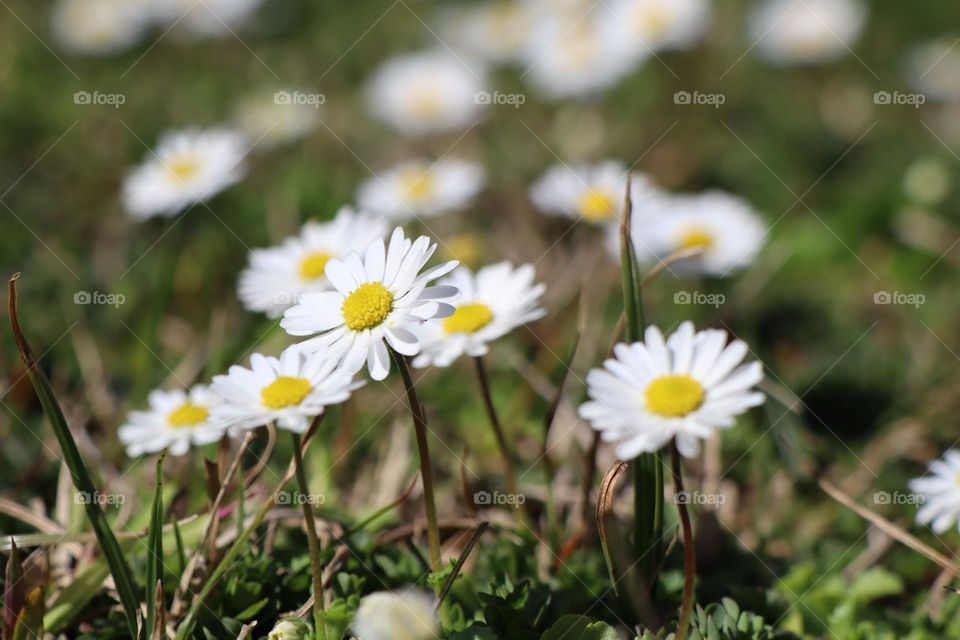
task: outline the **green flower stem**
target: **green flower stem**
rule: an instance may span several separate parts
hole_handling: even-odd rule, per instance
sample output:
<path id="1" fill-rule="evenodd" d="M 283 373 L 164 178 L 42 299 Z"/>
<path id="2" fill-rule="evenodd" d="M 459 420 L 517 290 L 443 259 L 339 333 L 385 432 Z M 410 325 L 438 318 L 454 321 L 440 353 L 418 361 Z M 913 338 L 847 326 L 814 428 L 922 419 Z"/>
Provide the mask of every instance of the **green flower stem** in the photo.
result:
<path id="1" fill-rule="evenodd" d="M 694 590 L 695 584 L 696 564 L 694 544 L 691 523 L 686 501 L 677 499 L 677 505 L 682 529 L 684 552 L 684 583 L 680 614 L 675 640 L 685 640 L 688 632 L 695 596 Z M 675 438 L 670 445 L 673 478 L 675 493 L 678 497 L 684 493 L 684 489 L 681 472 L 681 461 Z"/>
<path id="2" fill-rule="evenodd" d="M 512 458 L 511 451 L 494 405 L 490 388 L 488 374 L 482 357 L 478 356 L 473 358 L 475 365 L 485 408 L 489 421 L 494 433 L 503 463 L 508 491 L 515 496 L 518 495 L 518 487 L 515 469 Z"/>
<path id="3" fill-rule="evenodd" d="M 414 424 L 419 455 L 424 495 L 424 506 L 427 526 L 430 561 L 430 567 L 433 572 L 440 567 L 441 560 L 439 530 L 437 522 L 436 506 L 434 497 L 433 474 L 428 444 L 428 433 L 426 417 L 418 398 L 406 359 L 403 355 L 396 352 L 391 348 L 391 356 L 403 379 Z"/>
<path id="4" fill-rule="evenodd" d="M 309 486 L 307 480 L 301 448 L 301 439 L 299 434 L 291 432 L 294 453 L 295 471 L 301 495 L 301 502 L 308 538 L 308 547 L 311 565 L 313 593 L 314 628 L 316 640 L 326 640 L 326 629 L 324 619 L 324 610 L 322 578 L 322 567 L 320 557 L 320 548 L 312 506 L 306 497 L 309 493 Z"/>

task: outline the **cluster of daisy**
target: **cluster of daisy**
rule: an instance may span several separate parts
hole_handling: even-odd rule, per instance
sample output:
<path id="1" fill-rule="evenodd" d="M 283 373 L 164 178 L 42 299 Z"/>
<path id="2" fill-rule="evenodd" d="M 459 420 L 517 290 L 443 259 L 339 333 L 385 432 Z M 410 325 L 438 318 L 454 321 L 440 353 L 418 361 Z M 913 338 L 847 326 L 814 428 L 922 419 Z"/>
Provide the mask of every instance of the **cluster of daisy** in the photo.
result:
<path id="1" fill-rule="evenodd" d="M 632 238 L 638 260 L 654 263 L 684 249 L 696 250 L 696 254 L 678 262 L 670 268 L 677 273 L 702 273 L 722 277 L 750 263 L 762 246 L 767 231 L 762 219 L 747 202 L 737 196 L 714 190 L 696 194 L 671 194 L 659 188 L 646 175 L 629 172 L 621 162 L 607 161 L 596 164 L 558 165 L 551 168 L 529 188 L 530 198 L 536 208 L 545 214 L 562 216 L 602 226 L 607 230 L 610 252 L 619 257 L 619 227 L 625 203 L 623 195 L 630 180 L 632 220 Z"/>
<path id="2" fill-rule="evenodd" d="M 477 356 L 485 353 L 489 343 L 546 313 L 538 304 L 545 287 L 535 282 L 532 265 L 515 266 L 505 262 L 487 266 L 474 273 L 451 260 L 426 269 L 438 246 L 424 235 L 412 240 L 398 227 L 385 240 L 386 225 L 379 219 L 346 206 L 328 223 L 308 222 L 297 236 L 276 247 L 254 251 L 240 279 L 239 296 L 246 308 L 277 317 L 288 334 L 306 339 L 285 349 L 278 358 L 254 353 L 247 368 L 236 364 L 224 375 L 215 376 L 210 387 L 198 386 L 188 391 L 155 392 L 149 396 L 149 411 L 134 411 L 119 433 L 131 456 L 169 448 L 172 454 L 182 454 L 191 446 L 213 442 L 224 435 L 271 424 L 301 434 L 327 406 L 342 403 L 360 384 L 353 377 L 365 367 L 373 380 L 384 380 L 390 372 L 392 356 L 412 357 L 414 366 L 450 366 L 460 355 Z"/>
<path id="3" fill-rule="evenodd" d="M 60 0 L 53 9 L 52 26 L 54 35 L 63 47 L 73 52 L 90 55 L 111 54 L 126 50 L 142 41 L 152 28 L 189 38 L 224 37 L 243 25 L 262 4 L 261 0 Z"/>
<path id="4" fill-rule="evenodd" d="M 586 99 L 609 89 L 649 60 L 666 51 L 689 49 L 701 41 L 711 22 L 712 4 L 709 0 L 616 0 L 599 4 L 582 0 L 487 0 L 446 9 L 439 14 L 439 34 L 447 47 L 389 58 L 374 74 L 367 86 L 368 109 L 373 115 L 404 134 L 413 135 L 466 128 L 479 120 L 492 99 L 488 84 L 490 71 L 500 65 L 515 65 L 536 90 L 549 99 Z M 760 55 L 773 64 L 790 65 L 828 62 L 851 50 L 863 28 L 867 12 L 859 0 L 763 0 L 749 15 L 747 33 Z"/>

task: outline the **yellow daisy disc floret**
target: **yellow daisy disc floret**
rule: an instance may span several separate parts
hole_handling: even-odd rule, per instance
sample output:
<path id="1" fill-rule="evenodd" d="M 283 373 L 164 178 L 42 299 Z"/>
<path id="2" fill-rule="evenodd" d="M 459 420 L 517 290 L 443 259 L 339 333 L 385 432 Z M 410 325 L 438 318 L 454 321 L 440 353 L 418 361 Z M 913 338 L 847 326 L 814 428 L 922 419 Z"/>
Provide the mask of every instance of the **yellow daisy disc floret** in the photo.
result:
<path id="1" fill-rule="evenodd" d="M 370 282 L 360 286 L 347 296 L 343 303 L 341 308 L 345 322 L 348 328 L 354 331 L 360 331 L 370 329 L 382 324 L 392 310 L 393 304 L 393 294 L 379 282 Z"/>
<path id="2" fill-rule="evenodd" d="M 281 409 L 285 407 L 297 405 L 311 392 L 311 385 L 309 381 L 303 378 L 287 376 L 280 376 L 261 390 L 261 397 L 264 404 L 271 409 Z"/>
<path id="3" fill-rule="evenodd" d="M 714 241 L 712 234 L 703 229 L 697 228 L 693 228 L 684 232 L 680 240 L 681 248 L 686 249 L 708 249 L 713 245 Z"/>
<path id="4" fill-rule="evenodd" d="M 443 325 L 444 329 L 448 334 L 459 333 L 475 333 L 490 323 L 493 319 L 493 315 L 492 311 L 488 305 L 481 303 L 468 303 L 457 307 L 454 313 L 443 320 Z"/>
<path id="5" fill-rule="evenodd" d="M 690 414 L 702 405 L 705 397 L 704 389 L 698 381 L 687 375 L 666 375 L 655 379 L 647 387 L 645 391 L 645 398 L 647 407 L 650 412 L 665 417 L 682 417 Z"/>
<path id="6" fill-rule="evenodd" d="M 204 407 L 188 402 L 186 402 L 166 416 L 168 425 L 175 428 L 192 426 L 200 423 L 206 420 L 209 416 L 209 411 Z"/>
<path id="7" fill-rule="evenodd" d="M 324 252 L 316 252 L 308 255 L 299 263 L 299 273 L 302 278 L 309 280 L 317 279 L 325 275 L 325 268 L 330 259 L 334 256 Z"/>
<path id="8" fill-rule="evenodd" d="M 601 191 L 589 190 L 579 200 L 578 205 L 578 209 L 582 216 L 588 220 L 597 221 L 607 220 L 613 217 L 615 213 L 615 204 L 612 198 L 607 194 Z"/>

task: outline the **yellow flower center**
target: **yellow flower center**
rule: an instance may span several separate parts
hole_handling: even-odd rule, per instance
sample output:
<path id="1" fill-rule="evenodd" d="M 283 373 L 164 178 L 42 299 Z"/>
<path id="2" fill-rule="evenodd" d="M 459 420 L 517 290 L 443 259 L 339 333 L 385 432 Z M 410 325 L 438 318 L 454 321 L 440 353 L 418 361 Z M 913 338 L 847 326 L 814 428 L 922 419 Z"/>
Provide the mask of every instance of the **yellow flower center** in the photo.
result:
<path id="1" fill-rule="evenodd" d="M 705 395 L 704 390 L 700 383 L 688 375 L 673 374 L 662 376 L 653 380 L 647 387 L 645 391 L 645 399 L 648 410 L 657 415 L 665 417 L 682 417 L 688 415 L 700 407 L 703 403 Z"/>
<path id="2" fill-rule="evenodd" d="M 393 308 L 393 294 L 379 282 L 370 282 L 360 286 L 347 296 L 343 303 L 341 308 L 347 327 L 354 331 L 366 330 L 382 324 Z"/>
<path id="3" fill-rule="evenodd" d="M 592 221 L 605 221 L 615 216 L 616 208 L 614 201 L 607 193 L 590 189 L 580 197 L 578 204 L 578 211 L 585 218 Z"/>
<path id="4" fill-rule="evenodd" d="M 441 248 L 442 253 L 450 259 L 455 259 L 464 264 L 472 264 L 478 261 L 482 257 L 484 250 L 482 237 L 478 234 L 468 233 L 461 233 L 450 236 L 447 240 L 444 247 Z"/>
<path id="5" fill-rule="evenodd" d="M 175 428 L 190 427 L 205 421 L 209 416 L 209 409 L 192 403 L 188 401 L 183 404 L 168 414 L 167 419 L 168 426 Z"/>
<path id="6" fill-rule="evenodd" d="M 261 390 L 261 398 L 264 405 L 275 410 L 299 404 L 311 391 L 311 385 L 309 381 L 303 378 L 287 376 L 280 376 Z"/>
<path id="7" fill-rule="evenodd" d="M 416 84 L 412 89 L 410 99 L 410 106 L 414 115 L 420 118 L 427 119 L 431 118 L 439 114 L 442 110 L 443 104 L 442 99 L 437 87 L 433 82 L 424 80 Z"/>
<path id="8" fill-rule="evenodd" d="M 687 230 L 680 236 L 680 245 L 682 249 L 692 249 L 696 248 L 705 250 L 710 248 L 714 242 L 713 235 L 708 231 L 702 228 L 695 227 Z"/>
<path id="9" fill-rule="evenodd" d="M 422 200 L 429 196 L 433 190 L 433 181 L 428 173 L 425 169 L 414 168 L 405 172 L 399 178 L 403 199 L 414 201 Z"/>
<path id="10" fill-rule="evenodd" d="M 300 262 L 299 269 L 299 274 L 303 279 L 310 280 L 314 280 L 325 276 L 325 268 L 328 262 L 333 256 L 325 252 L 316 252 L 308 255 Z"/>
<path id="11" fill-rule="evenodd" d="M 165 168 L 169 175 L 176 180 L 180 181 L 188 179 L 195 175 L 199 169 L 200 165 L 196 158 L 188 156 L 174 159 L 165 163 Z"/>
<path id="12" fill-rule="evenodd" d="M 640 35 L 651 35 L 656 36 L 664 33 L 669 25 L 669 13 L 663 7 L 653 6 L 648 6 L 639 11 L 635 14 L 636 24 Z"/>
<path id="13" fill-rule="evenodd" d="M 457 307 L 454 313 L 443 320 L 443 327 L 448 334 L 459 333 L 475 333 L 490 323 L 493 319 L 493 315 L 492 311 L 488 305 L 481 303 L 467 303 Z"/>

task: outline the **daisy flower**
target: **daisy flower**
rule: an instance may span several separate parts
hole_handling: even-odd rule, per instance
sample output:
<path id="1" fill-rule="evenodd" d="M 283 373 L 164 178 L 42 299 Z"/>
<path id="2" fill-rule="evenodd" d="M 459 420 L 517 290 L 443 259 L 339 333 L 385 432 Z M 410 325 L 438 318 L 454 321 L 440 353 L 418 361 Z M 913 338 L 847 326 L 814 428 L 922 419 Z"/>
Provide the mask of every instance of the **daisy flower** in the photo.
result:
<path id="1" fill-rule="evenodd" d="M 352 251 L 362 251 L 372 242 L 386 233 L 386 224 L 368 215 L 357 213 L 352 207 L 344 206 L 330 222 L 306 222 L 298 236 L 288 238 L 281 246 L 254 250 L 250 254 L 248 265 L 241 274 L 238 287 L 238 296 L 246 310 L 265 313 L 272 318 L 278 317 L 305 293 L 330 290 L 332 286 L 324 273 L 326 266 L 332 258 L 342 258 Z"/>
<path id="2" fill-rule="evenodd" d="M 212 413 L 221 402 L 220 398 L 205 385 L 196 385 L 187 392 L 180 390 L 165 391 L 155 390 L 148 395 L 148 411 L 131 411 L 125 424 L 120 427 L 118 433 L 120 440 L 126 447 L 128 456 L 133 457 L 166 449 L 174 456 L 184 455 L 191 446 L 203 445 L 218 441 L 224 435 L 225 427 L 212 418 Z"/>
<path id="3" fill-rule="evenodd" d="M 538 305 L 545 288 L 544 284 L 536 284 L 533 265 L 514 266 L 507 261 L 481 268 L 474 276 L 465 266 L 458 268 L 439 284 L 456 287 L 461 293 L 452 315 L 444 319 L 428 321 L 417 331 L 421 341 L 421 352 L 413 361 L 414 366 L 421 367 L 432 365 L 446 367 L 462 355 L 481 356 L 487 353 L 489 343 L 505 335 L 515 328 L 542 317 L 546 314 L 546 310 Z"/>
<path id="4" fill-rule="evenodd" d="M 529 189 L 529 195 L 536 208 L 546 214 L 564 216 L 599 224 L 615 223 L 621 218 L 626 189 L 628 169 L 618 161 L 608 160 L 595 165 L 581 164 L 572 166 L 556 165 L 547 170 Z M 639 173 L 632 173 L 631 196 L 635 212 L 641 207 L 646 207 L 648 202 L 662 197 L 660 192 L 647 177 Z"/>
<path id="5" fill-rule="evenodd" d="M 848 52 L 860 35 L 866 19 L 866 10 L 859 0 L 767 0 L 758 5 L 750 16 L 749 25 L 750 37 L 756 41 L 758 51 L 771 63 L 783 65 L 829 62 Z"/>
<path id="6" fill-rule="evenodd" d="M 404 221 L 414 217 L 428 217 L 465 208 L 482 187 L 485 179 L 482 167 L 476 163 L 455 159 L 442 159 L 434 163 L 423 160 L 406 161 L 362 183 L 357 194 L 357 201 L 360 208 L 399 221 Z"/>
<path id="7" fill-rule="evenodd" d="M 376 592 L 363 597 L 351 625 L 351 629 L 358 640 L 432 640 L 439 637 L 440 627 L 433 605 L 432 597 L 422 592 L 412 590 L 402 593 Z"/>
<path id="8" fill-rule="evenodd" d="M 152 17 L 148 3 L 142 0 L 60 0 L 55 6 L 52 16 L 52 28 L 54 36 L 64 48 L 77 53 L 98 55 L 118 52 L 129 48 L 140 40 Z"/>
<path id="9" fill-rule="evenodd" d="M 486 87 L 483 73 L 446 51 L 428 51 L 391 58 L 375 72 L 366 89 L 366 103 L 371 114 L 404 134 L 413 135 L 466 128 L 476 122 L 485 106 L 478 96 Z"/>
<path id="10" fill-rule="evenodd" d="M 529 45 L 524 54 L 525 76 L 546 97 L 554 99 L 591 97 L 615 85 L 641 61 L 636 45 L 621 24 L 605 6 L 583 14 L 583 10 L 550 12 L 540 16 L 528 39 Z"/>
<path id="11" fill-rule="evenodd" d="M 239 129 L 249 138 L 254 141 L 258 149 L 269 149 L 301 139 L 315 129 L 320 121 L 320 105 L 324 99 L 323 95 L 312 91 L 289 89 L 279 89 L 271 92 L 266 91 L 250 95 L 240 101 L 235 110 L 234 121 Z"/>
<path id="12" fill-rule="evenodd" d="M 232 366 L 225 375 L 214 376 L 212 390 L 223 398 L 223 403 L 214 409 L 214 417 L 230 428 L 251 429 L 275 422 L 278 427 L 297 433 L 306 432 L 313 418 L 324 412 L 325 407 L 344 402 L 361 383 L 353 383 L 351 373 L 339 368 L 337 358 L 321 351 L 306 356 L 294 346 L 285 350 L 278 358 L 255 354 L 251 356 L 249 369 L 239 365 Z"/>
<path id="13" fill-rule="evenodd" d="M 663 259 L 675 252 L 683 249 L 700 248 L 702 253 L 672 264 L 669 269 L 677 274 L 702 273 L 722 277 L 751 263 L 762 246 L 766 233 L 766 227 L 759 215 L 741 198 L 719 191 L 708 191 L 701 194 L 673 196 L 659 200 L 648 207 L 641 209 L 634 218 L 631 230 L 634 246 L 639 260 L 650 263 Z M 619 256 L 619 230 L 610 230 L 608 246 L 612 254 Z"/>
<path id="14" fill-rule="evenodd" d="M 709 0 L 617 0 L 610 5 L 611 10 L 636 42 L 636 46 L 645 51 L 658 51 L 668 49 L 682 49 L 688 47 L 702 36 L 710 21 L 711 7 Z"/>
<path id="15" fill-rule="evenodd" d="M 406 238 L 402 229 L 396 228 L 386 248 L 382 238 L 371 243 L 362 256 L 354 251 L 342 259 L 331 259 L 326 266 L 326 276 L 334 287 L 334 291 L 304 294 L 296 305 L 286 310 L 281 325 L 289 334 L 296 336 L 316 336 L 296 345 L 306 351 L 328 348 L 343 356 L 343 368 L 352 373 L 362 369 L 365 360 L 372 379 L 384 380 L 391 369 L 388 345 L 401 355 L 414 356 L 419 352 L 419 340 L 411 330 L 426 320 L 450 316 L 455 309 L 449 304 L 460 294 L 456 288 L 448 285 L 427 286 L 430 282 L 452 271 L 459 263 L 450 261 L 421 272 L 438 246 L 424 235 L 413 241 Z"/>
<path id="16" fill-rule="evenodd" d="M 170 132 L 162 136 L 156 149 L 145 162 L 130 171 L 123 183 L 123 203 L 129 214 L 136 219 L 145 219 L 156 216 L 173 216 L 188 206 L 208 199 L 241 179 L 245 171 L 243 165 L 246 141 L 243 135 L 228 129 L 215 128 L 206 130 L 190 129 Z"/>
<path id="17" fill-rule="evenodd" d="M 960 52 L 955 48 L 956 37 L 937 39 L 914 46 L 906 57 L 904 73 L 908 82 L 917 90 L 933 100 L 955 101 L 960 100 Z"/>
<path id="18" fill-rule="evenodd" d="M 492 63 L 505 63 L 517 61 L 524 50 L 530 30 L 535 26 L 538 17 L 534 3 L 527 0 L 488 0 L 447 9 L 441 17 L 440 29 L 444 40 L 461 49 L 467 54 Z"/>
<path id="19" fill-rule="evenodd" d="M 927 475 L 912 480 L 907 484 L 916 497 L 916 502 L 921 505 L 916 517 L 918 523 L 930 526 L 935 533 L 940 534 L 957 525 L 960 515 L 960 451 L 952 449 L 946 452 L 943 457 L 929 464 Z"/>
<path id="20" fill-rule="evenodd" d="M 727 344 L 727 332 L 713 329 L 695 332 L 692 322 L 686 321 L 666 341 L 657 327 L 647 328 L 644 342 L 629 344 L 619 343 L 614 348 L 615 358 L 606 361 L 603 368 L 592 369 L 586 378 L 590 400 L 579 407 L 580 416 L 589 421 L 606 442 L 615 442 L 618 458 L 629 460 L 645 452 L 656 452 L 675 437 L 679 451 L 686 457 L 696 456 L 699 450 L 699 440 L 708 438 L 714 430 L 732 427 L 737 416 L 764 401 L 764 395 L 752 388 L 763 379 L 761 363 L 741 364 L 748 351 L 747 345 L 738 339 Z"/>

